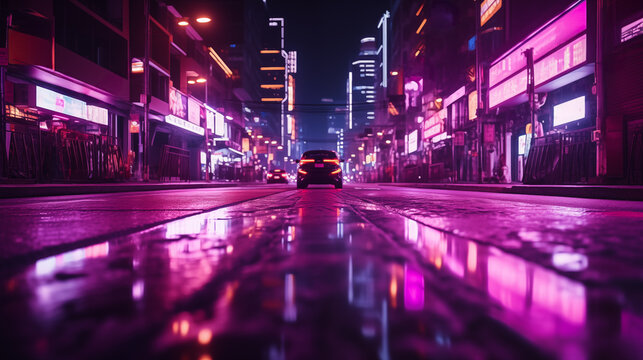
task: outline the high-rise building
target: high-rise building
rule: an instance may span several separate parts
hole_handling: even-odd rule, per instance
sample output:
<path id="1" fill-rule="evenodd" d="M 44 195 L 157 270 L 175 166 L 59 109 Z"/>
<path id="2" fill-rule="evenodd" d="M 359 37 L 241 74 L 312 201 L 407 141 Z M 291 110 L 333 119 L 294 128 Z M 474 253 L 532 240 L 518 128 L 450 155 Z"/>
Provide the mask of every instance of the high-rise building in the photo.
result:
<path id="1" fill-rule="evenodd" d="M 359 54 L 354 62 L 352 62 L 347 85 L 348 109 L 348 130 L 355 132 L 362 132 L 374 123 L 375 117 L 375 95 L 376 69 L 377 55 L 375 37 L 367 37 L 362 39 Z"/>

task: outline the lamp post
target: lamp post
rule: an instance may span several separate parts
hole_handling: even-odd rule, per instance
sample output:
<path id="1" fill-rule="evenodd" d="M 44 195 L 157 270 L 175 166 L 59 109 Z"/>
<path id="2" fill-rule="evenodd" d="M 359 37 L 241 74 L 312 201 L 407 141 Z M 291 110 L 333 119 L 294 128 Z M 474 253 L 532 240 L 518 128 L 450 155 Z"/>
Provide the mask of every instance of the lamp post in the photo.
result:
<path id="1" fill-rule="evenodd" d="M 204 139 L 206 158 L 206 163 L 205 180 L 210 181 L 209 171 L 211 162 L 209 152 L 210 148 L 209 141 L 209 131 L 207 121 L 207 115 L 206 117 L 206 121 L 204 135 Z M 198 77 L 195 79 L 189 80 L 187 81 L 188 85 L 204 84 L 204 102 L 207 106 L 208 98 L 207 99 L 208 92 L 208 81 L 206 77 Z"/>
<path id="2" fill-rule="evenodd" d="M 209 173 L 211 164 L 209 149 L 210 151 L 209 138 L 209 130 L 207 126 L 207 115 L 206 117 L 206 124 L 204 133 L 204 137 L 206 160 L 206 164 L 205 179 L 208 183 L 210 181 L 210 177 Z M 208 77 L 211 77 L 212 67 L 210 63 L 207 69 L 209 69 L 207 77 L 199 77 L 194 80 L 188 80 L 188 85 L 197 84 L 204 84 L 204 102 L 207 106 L 208 100 Z M 195 20 L 196 23 L 203 24 L 211 22 L 211 18 L 206 16 L 196 17 Z M 186 27 L 190 25 L 190 18 L 182 18 L 177 21 L 177 25 L 182 27 Z"/>
<path id="3" fill-rule="evenodd" d="M 144 60 L 143 64 L 144 70 L 144 111 L 143 126 L 139 134 L 139 157 L 138 166 L 139 180 L 144 181 L 149 181 L 149 104 L 150 100 L 149 87 L 149 75 L 150 67 L 149 63 L 150 47 L 150 0 L 144 0 L 144 14 L 145 20 L 144 43 Z"/>

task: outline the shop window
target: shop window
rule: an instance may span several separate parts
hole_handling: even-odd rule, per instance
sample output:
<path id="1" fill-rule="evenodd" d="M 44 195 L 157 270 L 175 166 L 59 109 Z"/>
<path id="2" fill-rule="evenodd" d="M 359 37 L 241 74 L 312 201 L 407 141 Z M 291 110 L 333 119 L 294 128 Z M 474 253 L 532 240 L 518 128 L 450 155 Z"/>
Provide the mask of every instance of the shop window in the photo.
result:
<path id="1" fill-rule="evenodd" d="M 150 94 L 155 97 L 166 102 L 168 101 L 169 91 L 169 78 L 163 74 L 153 67 L 150 67 Z"/>
<path id="2" fill-rule="evenodd" d="M 12 14 L 11 23 L 11 29 L 22 33 L 45 39 L 51 39 L 51 28 L 52 30 L 50 19 L 44 17 L 37 13 L 22 11 L 17 11 Z"/>
<path id="3" fill-rule="evenodd" d="M 128 70 L 127 51 L 127 41 L 109 28 L 81 9 L 65 0 L 56 0 L 54 4 L 56 35 L 56 43 L 114 73 L 126 78 Z"/>
<path id="4" fill-rule="evenodd" d="M 106 21 L 115 27 L 122 30 L 123 26 L 123 12 L 122 1 L 106 0 L 76 0 Z"/>

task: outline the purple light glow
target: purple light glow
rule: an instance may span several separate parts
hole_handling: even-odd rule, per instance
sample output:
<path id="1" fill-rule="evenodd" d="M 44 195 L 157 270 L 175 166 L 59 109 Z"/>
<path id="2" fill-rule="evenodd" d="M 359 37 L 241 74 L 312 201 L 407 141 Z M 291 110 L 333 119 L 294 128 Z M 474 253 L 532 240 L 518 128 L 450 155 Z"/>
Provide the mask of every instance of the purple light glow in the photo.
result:
<path id="1" fill-rule="evenodd" d="M 424 279 L 420 271 L 405 264 L 404 272 L 405 270 L 404 285 L 404 304 L 406 310 L 422 310 L 424 307 Z"/>
<path id="2" fill-rule="evenodd" d="M 535 85 L 539 86 L 559 75 L 583 64 L 587 59 L 587 37 L 584 35 L 579 38 L 534 64 L 534 69 Z M 527 87 L 527 70 L 525 69 L 497 86 L 489 90 L 489 107 L 492 108 L 511 98 L 525 92 Z"/>
<path id="3" fill-rule="evenodd" d="M 538 30 L 534 36 L 530 39 L 501 57 L 489 68 L 489 86 L 493 87 L 516 72 L 526 67 L 526 59 L 523 53 L 525 49 L 534 48 L 534 61 L 545 55 L 552 50 L 586 30 L 587 26 L 586 6 L 586 2 L 583 1 L 570 11 L 555 21 Z"/>

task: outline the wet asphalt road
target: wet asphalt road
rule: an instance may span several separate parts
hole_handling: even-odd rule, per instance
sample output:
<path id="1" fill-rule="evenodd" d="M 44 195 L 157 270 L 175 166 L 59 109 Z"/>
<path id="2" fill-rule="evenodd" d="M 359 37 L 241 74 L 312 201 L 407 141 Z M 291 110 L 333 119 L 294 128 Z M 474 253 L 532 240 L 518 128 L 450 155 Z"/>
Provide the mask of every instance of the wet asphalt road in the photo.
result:
<path id="1" fill-rule="evenodd" d="M 521 359 L 528 358 L 595 359 L 603 358 L 642 359 L 643 351 L 643 203 L 418 189 L 362 184 L 339 190 L 322 187 L 296 191 L 293 185 L 78 196 L 0 201 L 1 251 L 0 282 L 0 359 L 425 359 Z"/>

